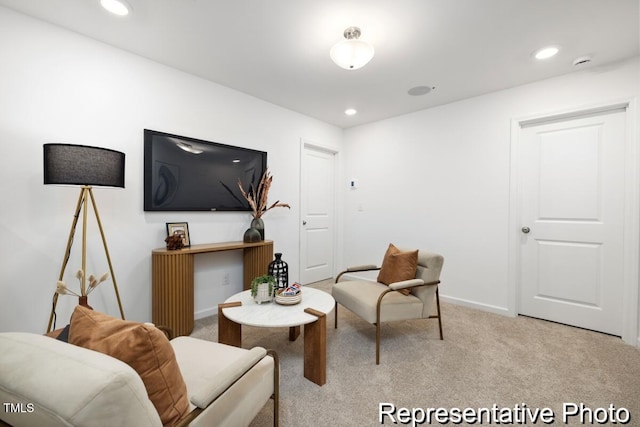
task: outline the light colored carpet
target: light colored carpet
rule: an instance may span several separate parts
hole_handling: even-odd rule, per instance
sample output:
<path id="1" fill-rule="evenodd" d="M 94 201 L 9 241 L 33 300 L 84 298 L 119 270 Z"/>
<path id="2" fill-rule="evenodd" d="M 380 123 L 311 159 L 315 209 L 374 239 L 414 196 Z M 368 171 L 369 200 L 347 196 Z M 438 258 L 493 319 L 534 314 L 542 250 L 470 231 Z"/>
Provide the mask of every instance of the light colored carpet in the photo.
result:
<path id="1" fill-rule="evenodd" d="M 501 409 L 523 404 L 532 409 L 549 408 L 554 412 L 555 425 L 583 425 L 577 417 L 571 418 L 568 424 L 562 423 L 563 403 L 584 404 L 601 417 L 604 413 L 595 408 L 626 408 L 631 414 L 631 425 L 640 426 L 640 350 L 625 344 L 617 337 L 525 317 L 511 318 L 444 303 L 442 307 L 444 341 L 439 341 L 437 320 L 404 321 L 382 324 L 381 365 L 375 366 L 375 328 L 340 306 L 338 329 L 334 329 L 333 312 L 327 316 L 327 384 L 321 387 L 303 377 L 303 335 L 294 342 L 288 341 L 288 329 L 243 327 L 243 348 L 258 346 L 274 349 L 279 353 L 281 365 L 281 426 L 378 426 L 379 403 L 388 402 L 405 408 L 490 408 L 495 404 Z M 192 336 L 217 342 L 217 316 L 197 320 Z M 270 401 L 252 423 L 253 427 L 272 425 L 272 404 Z M 321 282 L 312 286 L 330 292 L 331 282 Z M 384 425 L 394 425 L 388 418 Z M 433 420 L 430 425 L 441 425 Z"/>

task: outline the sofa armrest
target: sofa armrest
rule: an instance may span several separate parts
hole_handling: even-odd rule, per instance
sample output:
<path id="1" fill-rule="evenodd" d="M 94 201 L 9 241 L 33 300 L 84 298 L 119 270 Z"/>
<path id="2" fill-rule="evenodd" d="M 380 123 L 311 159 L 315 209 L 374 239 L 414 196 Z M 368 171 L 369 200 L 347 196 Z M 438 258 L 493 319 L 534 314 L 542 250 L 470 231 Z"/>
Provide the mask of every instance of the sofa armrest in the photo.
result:
<path id="1" fill-rule="evenodd" d="M 369 264 L 367 265 L 362 265 L 347 267 L 346 270 L 348 272 L 362 271 L 375 270 L 380 270 L 380 267 L 377 266 L 373 264 Z"/>
<path id="2" fill-rule="evenodd" d="M 370 271 L 380 270 L 380 267 L 377 266 L 373 264 L 370 264 L 366 265 L 362 265 L 347 267 L 347 269 L 341 272 L 336 276 L 335 283 L 339 283 L 338 282 L 342 275 L 346 274 L 347 273 L 357 272 Z"/>
<path id="3" fill-rule="evenodd" d="M 410 279 L 405 281 L 395 282 L 388 285 L 390 289 L 395 290 L 410 288 L 418 286 L 421 286 L 425 284 L 423 280 L 421 279 Z"/>
<path id="4" fill-rule="evenodd" d="M 200 408 L 204 409 L 236 381 L 241 377 L 263 358 L 266 356 L 267 352 L 263 347 L 254 347 L 246 352 L 225 369 L 220 375 L 215 383 L 209 383 L 202 386 L 191 394 L 190 399 L 191 403 Z"/>
<path id="5" fill-rule="evenodd" d="M 441 282 L 438 280 L 425 283 L 422 279 L 411 279 L 405 281 L 397 282 L 390 284 L 389 287 L 393 290 L 397 290 L 407 288 L 419 287 L 424 286 L 430 286 L 439 284 Z"/>

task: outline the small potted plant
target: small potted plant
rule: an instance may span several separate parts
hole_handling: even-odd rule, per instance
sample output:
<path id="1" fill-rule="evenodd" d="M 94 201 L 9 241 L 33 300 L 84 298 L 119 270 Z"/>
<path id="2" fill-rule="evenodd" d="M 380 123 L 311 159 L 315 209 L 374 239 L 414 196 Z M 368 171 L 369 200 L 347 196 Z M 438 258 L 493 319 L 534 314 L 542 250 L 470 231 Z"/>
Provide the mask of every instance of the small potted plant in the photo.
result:
<path id="1" fill-rule="evenodd" d="M 251 295 L 256 303 L 260 304 L 263 302 L 269 302 L 273 299 L 276 282 L 274 277 L 267 274 L 254 278 L 251 283 Z"/>

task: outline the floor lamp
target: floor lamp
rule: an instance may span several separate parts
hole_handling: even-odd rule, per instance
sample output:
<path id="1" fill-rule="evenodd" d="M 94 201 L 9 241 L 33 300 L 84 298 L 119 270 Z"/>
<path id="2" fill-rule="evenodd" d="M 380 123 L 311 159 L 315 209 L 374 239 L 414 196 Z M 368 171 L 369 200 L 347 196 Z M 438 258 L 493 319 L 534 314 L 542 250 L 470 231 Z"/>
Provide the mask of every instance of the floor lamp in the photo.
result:
<path id="1" fill-rule="evenodd" d="M 82 277 L 79 277 L 81 292 L 80 298 L 86 299 L 87 288 L 86 283 L 87 222 L 88 212 L 90 202 L 96 218 L 108 264 L 121 316 L 125 318 L 107 244 L 91 186 L 103 186 L 124 188 L 125 154 L 120 152 L 104 148 L 67 144 L 44 144 L 44 184 L 80 185 L 81 187 L 58 280 L 62 281 L 70 255 L 79 218 L 82 212 Z M 48 334 L 54 325 L 55 313 L 59 294 L 55 291 L 47 330 Z"/>

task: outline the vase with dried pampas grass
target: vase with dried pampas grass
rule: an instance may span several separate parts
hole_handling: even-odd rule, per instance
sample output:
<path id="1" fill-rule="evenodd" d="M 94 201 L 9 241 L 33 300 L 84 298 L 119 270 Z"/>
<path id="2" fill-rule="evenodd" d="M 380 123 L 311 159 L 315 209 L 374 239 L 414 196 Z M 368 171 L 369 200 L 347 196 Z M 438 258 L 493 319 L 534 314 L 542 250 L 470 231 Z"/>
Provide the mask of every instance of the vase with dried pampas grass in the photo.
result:
<path id="1" fill-rule="evenodd" d="M 268 169 L 266 169 L 259 182 L 257 188 L 252 184 L 248 190 L 245 190 L 240 179 L 238 179 L 238 186 L 242 195 L 247 201 L 252 211 L 253 219 L 251 223 L 251 228 L 257 230 L 261 236 L 261 240 L 264 240 L 264 224 L 262 217 L 265 213 L 274 208 L 279 207 L 285 207 L 290 209 L 290 205 L 286 203 L 281 203 L 279 200 L 269 206 L 268 201 L 268 195 L 273 179 Z"/>
<path id="2" fill-rule="evenodd" d="M 88 295 L 101 283 L 107 280 L 109 276 L 108 273 L 105 273 L 97 279 L 93 274 L 88 277 L 88 285 L 87 287 L 84 279 L 85 275 L 84 270 L 80 269 L 76 272 L 76 277 L 80 283 L 80 292 L 79 294 L 67 287 L 64 281 L 60 280 L 57 282 L 56 291 L 57 295 L 71 295 L 79 297 L 79 304 L 91 308 L 88 304 Z"/>

